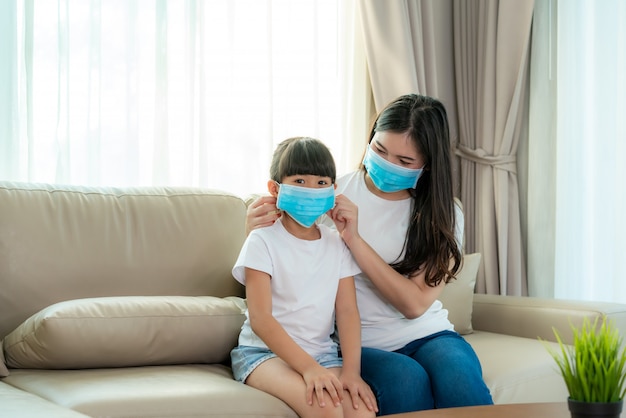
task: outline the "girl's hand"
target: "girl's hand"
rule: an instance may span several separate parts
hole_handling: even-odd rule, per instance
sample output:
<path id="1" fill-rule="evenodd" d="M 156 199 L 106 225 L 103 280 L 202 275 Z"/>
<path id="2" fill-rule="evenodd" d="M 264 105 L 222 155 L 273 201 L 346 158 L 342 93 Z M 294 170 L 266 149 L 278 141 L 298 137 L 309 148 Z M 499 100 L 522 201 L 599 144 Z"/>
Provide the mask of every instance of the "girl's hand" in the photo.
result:
<path id="1" fill-rule="evenodd" d="M 306 385 L 306 400 L 309 405 L 313 405 L 313 394 L 315 393 L 319 406 L 322 407 L 326 406 L 325 397 L 325 392 L 329 395 L 334 406 L 339 406 L 343 400 L 343 385 L 337 376 L 333 372 L 318 364 L 305 371 L 306 372 L 302 375 Z"/>
<path id="2" fill-rule="evenodd" d="M 343 385 L 343 388 L 349 392 L 352 400 L 353 408 L 358 410 L 359 404 L 359 397 L 363 402 L 370 411 L 378 412 L 376 398 L 368 384 L 357 374 L 347 374 L 342 372 L 340 379 Z"/>
<path id="3" fill-rule="evenodd" d="M 328 212 L 328 216 L 334 221 L 337 230 L 341 235 L 343 239 L 349 247 L 352 240 L 360 238 L 358 231 L 358 207 L 345 196 L 339 194 L 336 198 L 336 202 L 335 207 Z"/>
<path id="4" fill-rule="evenodd" d="M 246 234 L 249 234 L 253 230 L 259 228 L 270 226 L 281 216 L 281 212 L 276 208 L 276 198 L 268 195 L 259 197 L 248 206 L 246 217 Z"/>

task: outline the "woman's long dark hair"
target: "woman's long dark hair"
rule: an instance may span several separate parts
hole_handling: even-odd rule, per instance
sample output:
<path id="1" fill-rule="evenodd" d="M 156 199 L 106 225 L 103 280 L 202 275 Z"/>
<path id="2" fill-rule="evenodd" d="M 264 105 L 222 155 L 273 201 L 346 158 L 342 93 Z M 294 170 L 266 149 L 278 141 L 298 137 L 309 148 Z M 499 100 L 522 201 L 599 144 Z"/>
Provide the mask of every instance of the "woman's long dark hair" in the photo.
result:
<path id="1" fill-rule="evenodd" d="M 454 232 L 455 228 L 455 217 L 448 119 L 445 108 L 441 102 L 433 98 L 415 94 L 409 94 L 398 98 L 385 107 L 375 121 L 370 134 L 369 143 L 377 132 L 408 133 L 426 162 L 415 189 L 410 191 L 413 198 L 411 217 L 404 244 L 404 258 L 389 264 L 398 272 L 405 275 L 411 275 L 424 268 L 427 285 L 434 287 L 442 281 L 449 282 L 460 268 L 462 257 Z M 454 262 L 450 268 L 451 258 Z"/>

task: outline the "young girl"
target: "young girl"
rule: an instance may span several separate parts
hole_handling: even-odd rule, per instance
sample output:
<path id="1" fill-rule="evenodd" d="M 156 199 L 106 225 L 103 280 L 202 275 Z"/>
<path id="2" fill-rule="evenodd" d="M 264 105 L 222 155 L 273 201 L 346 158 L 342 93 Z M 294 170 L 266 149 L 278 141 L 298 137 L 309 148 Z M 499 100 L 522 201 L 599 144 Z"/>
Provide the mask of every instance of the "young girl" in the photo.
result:
<path id="1" fill-rule="evenodd" d="M 373 417 L 377 409 L 375 398 L 369 387 L 360 377 L 360 322 L 353 276 L 360 271 L 340 236 L 332 228 L 314 223 L 317 218 L 333 208 L 336 171 L 332 155 L 323 143 L 314 138 L 289 138 L 279 144 L 273 156 L 268 184 L 269 193 L 277 199 L 276 206 L 285 214 L 270 227 L 256 230 L 249 234 L 233 269 L 233 276 L 245 286 L 248 306 L 247 317 L 240 334 L 238 346 L 231 353 L 233 373 L 236 379 L 280 398 L 302 417 Z M 335 319 L 343 359 L 339 357 L 337 345 L 331 337 L 335 328 Z"/>

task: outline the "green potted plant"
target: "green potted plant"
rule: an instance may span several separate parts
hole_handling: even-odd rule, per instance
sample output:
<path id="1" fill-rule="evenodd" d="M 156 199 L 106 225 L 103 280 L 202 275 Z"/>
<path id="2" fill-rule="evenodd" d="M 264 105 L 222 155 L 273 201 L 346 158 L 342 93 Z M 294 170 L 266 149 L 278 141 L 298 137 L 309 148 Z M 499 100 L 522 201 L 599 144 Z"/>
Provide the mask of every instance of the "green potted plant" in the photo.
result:
<path id="1" fill-rule="evenodd" d="M 572 418 L 589 418 L 594 417 L 613 418 L 619 418 L 622 409 L 624 396 L 626 392 L 626 348 L 622 346 L 622 340 L 617 329 L 604 317 L 600 322 L 598 317 L 592 324 L 589 319 L 585 318 L 580 329 L 572 325 L 573 337 L 573 345 L 566 345 L 557 330 L 553 328 L 560 350 L 555 350 L 548 346 L 550 353 L 556 362 L 569 392 L 568 405 Z"/>

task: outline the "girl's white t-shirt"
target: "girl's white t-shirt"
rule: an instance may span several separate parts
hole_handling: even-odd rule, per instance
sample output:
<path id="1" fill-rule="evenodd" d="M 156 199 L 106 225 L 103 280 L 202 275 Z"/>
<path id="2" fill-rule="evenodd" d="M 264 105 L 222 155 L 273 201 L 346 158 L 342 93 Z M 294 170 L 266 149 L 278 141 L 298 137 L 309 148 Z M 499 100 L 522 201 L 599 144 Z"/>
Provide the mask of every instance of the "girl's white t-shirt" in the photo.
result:
<path id="1" fill-rule="evenodd" d="M 364 273 L 360 273 L 355 276 L 358 307 L 360 312 L 362 327 L 362 346 L 392 351 L 403 347 L 414 340 L 428 336 L 441 331 L 455 329 L 448 319 L 448 312 L 437 299 L 422 316 L 415 319 L 408 319 L 384 298 Z M 388 264 L 401 259 L 406 233 L 408 228 L 412 202 L 411 198 L 398 201 L 391 201 L 380 198 L 369 191 L 365 183 L 363 171 L 359 170 L 340 177 L 337 181 L 337 194 L 343 194 L 359 207 L 358 227 L 361 236 Z M 462 242 L 463 220 L 462 213 L 457 206 L 456 216 L 457 220 L 456 234 L 458 242 Z M 325 219 L 324 223 L 333 222 L 329 219 Z"/>
<path id="2" fill-rule="evenodd" d="M 270 276 L 272 296 L 272 314 L 296 343 L 312 356 L 337 352 L 337 345 L 330 336 L 334 330 L 336 296 L 340 279 L 357 275 L 360 270 L 346 245 L 336 231 L 324 225 L 318 225 L 321 236 L 318 240 L 309 241 L 298 239 L 287 231 L 279 219 L 273 226 L 254 230 L 250 233 L 241 250 L 232 272 L 236 280 L 245 285 L 245 267 L 265 272 Z M 267 346 L 251 329 L 248 312 L 239 337 L 239 344 L 267 348 Z"/>

